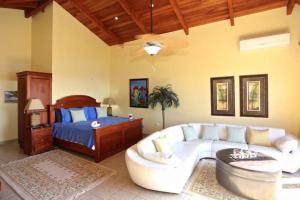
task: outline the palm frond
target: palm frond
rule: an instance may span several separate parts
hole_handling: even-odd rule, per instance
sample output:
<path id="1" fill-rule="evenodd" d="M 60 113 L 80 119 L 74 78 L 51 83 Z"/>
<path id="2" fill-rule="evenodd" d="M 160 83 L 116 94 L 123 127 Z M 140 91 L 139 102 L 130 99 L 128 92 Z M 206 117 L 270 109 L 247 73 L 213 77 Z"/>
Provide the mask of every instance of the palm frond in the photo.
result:
<path id="1" fill-rule="evenodd" d="M 179 105 L 179 100 L 178 96 L 172 89 L 171 85 L 168 85 L 164 86 L 158 86 L 154 87 L 153 91 L 149 96 L 149 106 L 153 109 L 158 105 L 156 104 L 160 104 L 163 110 L 167 108 L 173 107 L 177 108 L 180 104 Z"/>

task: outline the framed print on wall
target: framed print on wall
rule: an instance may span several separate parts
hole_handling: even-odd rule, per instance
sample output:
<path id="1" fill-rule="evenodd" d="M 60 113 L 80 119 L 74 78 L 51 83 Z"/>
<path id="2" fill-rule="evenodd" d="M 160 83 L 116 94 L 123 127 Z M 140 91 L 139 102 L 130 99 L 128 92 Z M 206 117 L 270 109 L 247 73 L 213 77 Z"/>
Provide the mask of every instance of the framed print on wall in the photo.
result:
<path id="1" fill-rule="evenodd" d="M 240 76 L 240 116 L 253 117 L 263 117 L 267 118 L 268 116 L 268 75 L 266 74 L 262 74 L 258 75 L 252 75 Z"/>
<path id="2" fill-rule="evenodd" d="M 211 78 L 211 115 L 224 116 L 235 116 L 235 100 L 234 95 L 235 97 L 234 86 L 234 79 L 233 75 L 228 77 L 221 77 Z"/>
<path id="3" fill-rule="evenodd" d="M 18 103 L 18 92 L 16 91 L 4 91 L 4 102 L 7 103 Z"/>
<path id="4" fill-rule="evenodd" d="M 147 78 L 144 78 L 140 79 L 130 79 L 130 87 L 129 85 L 130 91 L 130 107 L 143 108 L 148 108 L 148 80 Z"/>

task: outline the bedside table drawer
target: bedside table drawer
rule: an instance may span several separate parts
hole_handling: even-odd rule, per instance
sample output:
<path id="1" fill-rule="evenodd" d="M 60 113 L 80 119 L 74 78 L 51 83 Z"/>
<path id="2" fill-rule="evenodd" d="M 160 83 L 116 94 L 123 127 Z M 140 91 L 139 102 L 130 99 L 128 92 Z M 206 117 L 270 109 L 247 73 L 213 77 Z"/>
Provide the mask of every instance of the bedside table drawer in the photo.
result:
<path id="1" fill-rule="evenodd" d="M 35 153 L 39 153 L 49 150 L 53 148 L 52 144 L 52 140 L 50 144 L 49 142 L 47 143 L 48 142 L 44 143 L 40 143 L 35 145 L 34 150 Z"/>
<path id="2" fill-rule="evenodd" d="M 52 144 L 52 136 L 50 135 L 41 135 L 34 137 L 34 141 L 33 139 L 35 145 L 39 145 L 41 144 L 48 143 Z"/>
<path id="3" fill-rule="evenodd" d="M 49 150 L 53 148 L 52 127 L 51 129 L 51 127 L 48 128 L 32 129 L 31 132 L 32 143 L 31 152 L 30 154 L 32 155 L 44 152 Z"/>
<path id="4" fill-rule="evenodd" d="M 52 142 L 52 133 L 51 129 L 37 129 L 39 130 L 34 130 L 32 133 L 32 139 L 35 144 L 40 143 L 48 142 Z"/>

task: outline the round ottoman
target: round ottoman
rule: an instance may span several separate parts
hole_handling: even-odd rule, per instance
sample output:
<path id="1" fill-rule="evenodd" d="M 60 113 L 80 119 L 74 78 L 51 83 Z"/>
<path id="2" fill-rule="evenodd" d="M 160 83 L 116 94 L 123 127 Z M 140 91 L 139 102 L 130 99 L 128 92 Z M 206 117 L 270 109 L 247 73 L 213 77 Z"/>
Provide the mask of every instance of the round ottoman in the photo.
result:
<path id="1" fill-rule="evenodd" d="M 260 200 L 275 200 L 279 198 L 279 193 L 282 187 L 281 182 L 282 171 L 278 161 L 273 158 L 260 153 L 255 152 L 246 150 L 236 149 L 225 149 L 217 152 L 216 157 L 216 177 L 219 183 L 220 184 L 227 189 L 232 192 L 243 197 Z M 242 155 L 242 158 L 236 155 Z M 254 154 L 257 157 L 253 157 Z"/>

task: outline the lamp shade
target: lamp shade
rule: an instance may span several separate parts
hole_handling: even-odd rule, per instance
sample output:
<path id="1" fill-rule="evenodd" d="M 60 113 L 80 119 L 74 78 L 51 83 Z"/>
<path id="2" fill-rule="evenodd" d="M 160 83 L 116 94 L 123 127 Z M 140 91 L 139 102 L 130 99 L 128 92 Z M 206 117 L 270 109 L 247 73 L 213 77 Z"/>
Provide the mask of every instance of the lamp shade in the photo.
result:
<path id="1" fill-rule="evenodd" d="M 30 99 L 25 108 L 26 111 L 31 111 L 45 109 L 45 108 L 40 99 Z"/>
<path id="2" fill-rule="evenodd" d="M 104 98 L 104 99 L 102 103 L 102 104 L 107 105 L 115 105 L 115 101 L 111 98 Z"/>

